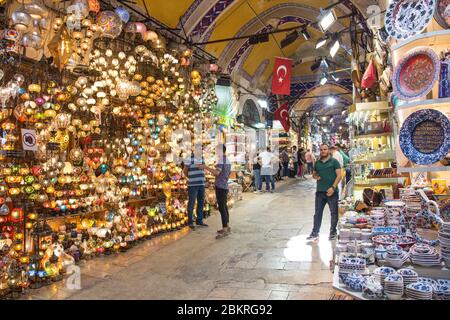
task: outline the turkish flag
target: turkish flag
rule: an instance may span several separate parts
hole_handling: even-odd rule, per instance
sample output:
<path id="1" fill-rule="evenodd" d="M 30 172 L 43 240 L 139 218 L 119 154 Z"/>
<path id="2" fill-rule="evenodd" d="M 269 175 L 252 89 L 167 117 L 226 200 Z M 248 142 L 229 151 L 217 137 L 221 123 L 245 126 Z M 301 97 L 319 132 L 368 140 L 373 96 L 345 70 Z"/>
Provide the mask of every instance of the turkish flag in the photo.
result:
<path id="1" fill-rule="evenodd" d="M 272 82 L 272 94 L 290 95 L 290 87 L 292 68 L 292 60 L 290 59 L 275 57 L 275 63 L 273 71 Z"/>
<path id="2" fill-rule="evenodd" d="M 274 115 L 274 119 L 279 120 L 282 125 L 285 131 L 289 133 L 290 127 L 289 108 L 289 107 L 288 103 L 285 103 L 275 111 Z"/>

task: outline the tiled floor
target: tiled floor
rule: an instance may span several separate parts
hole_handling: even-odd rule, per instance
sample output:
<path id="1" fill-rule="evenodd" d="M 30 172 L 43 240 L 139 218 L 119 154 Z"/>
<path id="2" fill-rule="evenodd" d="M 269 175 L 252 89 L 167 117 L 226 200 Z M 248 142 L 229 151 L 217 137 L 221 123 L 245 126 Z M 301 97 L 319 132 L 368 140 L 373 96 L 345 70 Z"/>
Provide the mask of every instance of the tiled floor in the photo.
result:
<path id="1" fill-rule="evenodd" d="M 311 230 L 314 207 L 314 185 L 312 181 L 303 182 L 291 180 L 282 184 L 274 194 L 245 194 L 243 201 L 238 202 L 231 212 L 231 224 L 233 233 L 227 238 L 216 240 L 215 233 L 220 224 L 220 218 L 217 213 L 208 219 L 209 228 L 192 231 L 185 229 L 143 243 L 122 254 L 94 259 L 80 264 L 81 280 L 81 289 L 69 289 L 67 278 L 63 281 L 38 290 L 29 290 L 23 299 L 228 299 L 329 299 L 333 292 L 331 287 L 332 275 L 329 269 L 329 262 L 332 257 L 332 245 L 327 239 L 329 220 L 328 208 L 324 216 L 321 238 L 317 243 L 307 243 L 306 238 Z"/>

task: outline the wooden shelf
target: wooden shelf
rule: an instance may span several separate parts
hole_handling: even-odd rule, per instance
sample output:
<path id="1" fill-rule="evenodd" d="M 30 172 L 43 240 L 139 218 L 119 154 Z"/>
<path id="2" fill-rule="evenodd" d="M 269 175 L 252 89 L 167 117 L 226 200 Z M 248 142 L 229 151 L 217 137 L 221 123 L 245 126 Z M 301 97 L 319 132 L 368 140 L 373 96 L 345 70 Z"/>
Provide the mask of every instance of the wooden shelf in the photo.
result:
<path id="1" fill-rule="evenodd" d="M 396 111 L 398 111 L 416 107 L 441 107 L 446 105 L 450 106 L 450 98 L 439 98 L 441 99 L 436 99 L 420 100 L 409 102 L 405 104 L 395 107 Z"/>
<path id="2" fill-rule="evenodd" d="M 357 135 L 352 138 L 355 139 L 359 139 L 372 138 L 377 137 L 390 136 L 394 133 L 392 132 L 384 132 L 382 133 L 369 134 Z"/>
<path id="3" fill-rule="evenodd" d="M 372 181 L 366 182 L 360 182 L 362 183 L 355 182 L 354 187 L 364 187 L 383 186 L 388 186 L 393 185 L 404 182 L 400 180 L 406 179 L 401 177 L 399 178 L 375 178 L 369 179 Z"/>
<path id="4" fill-rule="evenodd" d="M 397 168 L 397 172 L 402 173 L 404 173 L 409 172 L 407 173 L 416 172 L 422 173 L 431 172 L 445 172 L 450 171 L 450 166 L 442 166 L 438 167 L 399 167 Z"/>
<path id="5" fill-rule="evenodd" d="M 419 34 L 408 39 L 403 41 L 398 42 L 396 45 L 392 46 L 392 50 L 393 52 L 403 48 L 407 50 L 413 47 L 424 46 L 430 46 L 435 44 L 439 44 L 448 45 L 450 42 L 450 29 L 446 30 L 439 30 L 433 31 L 426 33 Z"/>

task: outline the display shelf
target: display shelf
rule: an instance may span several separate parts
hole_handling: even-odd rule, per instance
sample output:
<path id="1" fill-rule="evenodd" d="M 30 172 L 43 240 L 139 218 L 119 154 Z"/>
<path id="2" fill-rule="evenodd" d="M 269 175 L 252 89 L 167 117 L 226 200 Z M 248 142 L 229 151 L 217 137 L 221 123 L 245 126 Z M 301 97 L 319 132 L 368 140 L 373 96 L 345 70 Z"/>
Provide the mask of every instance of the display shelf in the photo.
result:
<path id="1" fill-rule="evenodd" d="M 400 180 L 406 178 L 377 178 L 375 179 L 371 179 L 371 181 L 367 182 L 359 182 L 361 183 L 355 182 L 354 186 L 357 187 L 366 187 L 381 186 L 385 186 L 394 185 L 400 183 L 404 183 Z"/>
<path id="2" fill-rule="evenodd" d="M 446 167 L 443 166 L 439 167 L 423 167 L 411 168 L 399 167 L 397 168 L 397 172 L 402 173 L 420 172 L 424 173 L 429 172 L 445 172 L 450 171 L 450 166 Z"/>
<path id="3" fill-rule="evenodd" d="M 352 138 L 355 139 L 362 139 L 378 137 L 389 136 L 393 135 L 392 134 L 392 132 L 385 132 L 381 133 L 367 134 L 360 135 L 356 135 Z"/>
<path id="4" fill-rule="evenodd" d="M 354 160 L 353 163 L 356 164 L 372 163 L 377 162 L 387 162 L 394 161 L 395 159 L 395 152 L 393 151 L 388 151 L 390 152 L 385 152 L 382 154 L 373 157 L 365 158 L 367 159 Z"/>
<path id="5" fill-rule="evenodd" d="M 428 106 L 433 107 L 440 107 L 446 105 L 450 105 L 450 98 L 440 98 L 438 99 L 434 99 L 420 100 L 407 103 L 396 107 L 396 111 L 403 110 L 416 107 L 424 107 Z"/>
<path id="6" fill-rule="evenodd" d="M 426 33 L 419 34 L 415 36 L 408 38 L 407 40 L 401 41 L 392 47 L 391 50 L 394 52 L 400 49 L 409 49 L 410 47 L 427 46 L 440 43 L 446 46 L 450 41 L 450 29 L 446 30 L 441 30 L 433 31 Z"/>
<path id="7" fill-rule="evenodd" d="M 377 102 L 357 103 L 353 106 L 349 112 L 349 113 L 353 115 L 353 114 L 364 113 L 370 111 L 387 111 L 392 110 L 387 101 L 375 101 Z"/>
<path id="8" fill-rule="evenodd" d="M 427 277 L 437 279 L 450 279 L 450 270 L 447 268 L 442 266 L 440 267 L 423 267 L 415 265 L 409 264 L 405 264 L 402 268 L 410 268 L 414 270 L 418 273 L 420 277 Z M 335 265 L 334 269 L 332 286 L 336 290 L 352 297 L 359 300 L 376 300 L 374 299 L 369 299 L 363 296 L 362 292 L 358 292 L 352 291 L 346 288 L 344 284 L 340 281 L 339 276 L 339 266 Z M 378 265 L 371 265 L 368 269 L 372 272 Z"/>

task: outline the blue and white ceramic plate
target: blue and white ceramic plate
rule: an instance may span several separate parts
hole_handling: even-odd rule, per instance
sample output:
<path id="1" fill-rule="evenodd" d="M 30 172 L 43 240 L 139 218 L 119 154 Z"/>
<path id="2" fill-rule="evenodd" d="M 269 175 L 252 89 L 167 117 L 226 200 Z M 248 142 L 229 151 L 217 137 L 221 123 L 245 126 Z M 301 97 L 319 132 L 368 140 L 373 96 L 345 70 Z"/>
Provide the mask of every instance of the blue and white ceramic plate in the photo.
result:
<path id="1" fill-rule="evenodd" d="M 425 283 L 419 282 L 414 283 L 410 284 L 406 287 L 409 289 L 411 289 L 415 291 L 426 293 L 432 292 L 433 289 L 431 285 Z"/>
<path id="2" fill-rule="evenodd" d="M 396 272 L 399 274 L 403 276 L 418 276 L 417 272 L 416 271 L 411 269 L 403 268 L 404 269 L 400 269 Z"/>
<path id="3" fill-rule="evenodd" d="M 437 281 L 439 285 L 444 286 L 450 287 L 450 280 L 446 279 L 438 279 Z"/>
<path id="4" fill-rule="evenodd" d="M 436 0 L 392 0 L 387 10 L 385 17 L 385 27 L 388 34 L 393 38 L 399 40 L 404 40 L 417 34 L 423 31 L 432 19 L 435 11 Z"/>
<path id="5" fill-rule="evenodd" d="M 435 163 L 441 160 L 448 154 L 450 147 L 450 122 L 446 115 L 436 110 L 430 109 L 423 109 L 415 112 L 408 116 L 400 129 L 399 138 L 400 147 L 405 156 L 414 163 L 421 165 L 427 165 Z M 423 134 L 427 132 L 428 134 Z"/>
<path id="6" fill-rule="evenodd" d="M 430 278 L 423 277 L 419 277 L 417 280 L 417 282 L 418 282 L 431 285 L 433 288 L 437 288 L 438 284 L 439 283 L 435 280 Z"/>

